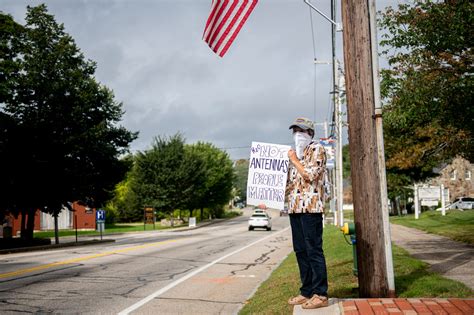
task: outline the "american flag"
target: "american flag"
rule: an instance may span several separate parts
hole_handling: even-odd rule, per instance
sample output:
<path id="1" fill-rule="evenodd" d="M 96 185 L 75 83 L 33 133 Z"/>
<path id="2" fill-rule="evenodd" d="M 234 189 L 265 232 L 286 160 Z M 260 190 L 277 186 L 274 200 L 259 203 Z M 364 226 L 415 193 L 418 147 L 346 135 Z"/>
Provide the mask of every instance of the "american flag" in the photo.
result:
<path id="1" fill-rule="evenodd" d="M 207 43 L 212 50 L 221 57 L 223 57 L 227 51 L 255 6 L 259 0 L 213 0 L 211 7 L 211 11 L 207 21 L 203 36 L 203 40 Z"/>

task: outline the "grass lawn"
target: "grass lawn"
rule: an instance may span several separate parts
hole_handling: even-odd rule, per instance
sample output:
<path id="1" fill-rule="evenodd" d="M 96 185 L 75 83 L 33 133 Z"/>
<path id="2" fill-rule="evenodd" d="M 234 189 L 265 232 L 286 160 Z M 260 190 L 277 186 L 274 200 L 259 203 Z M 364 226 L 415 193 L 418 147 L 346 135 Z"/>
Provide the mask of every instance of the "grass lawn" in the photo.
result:
<path id="1" fill-rule="evenodd" d="M 409 256 L 407 252 L 399 247 L 393 246 L 393 253 L 396 291 L 398 297 L 473 297 L 474 293 L 465 285 L 455 281 L 447 279 L 428 271 L 428 265 Z M 247 303 L 239 314 L 292 314 L 293 307 L 287 304 L 288 298 L 299 293 L 300 282 L 295 256 L 292 252 L 260 287 L 255 294 Z M 352 272 L 353 261 L 351 245 L 348 245 L 339 229 L 327 224 L 324 233 L 324 248 L 328 272 L 329 284 L 329 296 L 336 298 L 358 298 L 358 281 Z"/>
<path id="2" fill-rule="evenodd" d="M 351 221 L 354 219 L 353 211 L 351 210 L 344 210 L 344 221 L 348 220 Z M 329 211 L 326 215 L 325 213 L 326 222 L 333 222 L 334 213 L 330 212 Z"/>
<path id="3" fill-rule="evenodd" d="M 172 227 L 166 226 L 161 226 L 159 222 L 156 223 L 154 228 L 153 224 L 147 224 L 144 228 L 144 224 L 142 223 L 120 223 L 106 224 L 105 227 L 104 235 L 107 234 L 120 233 L 145 231 L 158 230 L 170 229 Z M 34 233 L 34 238 L 54 238 L 54 231 L 40 231 Z M 59 230 L 59 237 L 70 236 L 75 236 L 77 232 L 73 229 L 69 229 L 67 230 Z M 223 215 L 224 218 L 232 218 L 243 214 L 241 213 L 243 212 L 234 210 L 235 211 L 226 211 Z M 78 236 L 85 235 L 100 235 L 100 232 L 93 230 L 78 230 Z M 187 226 L 187 223 L 183 225 L 176 225 L 172 228 Z"/>
<path id="4" fill-rule="evenodd" d="M 102 234 L 123 233 L 128 232 L 149 231 L 154 229 L 153 224 L 147 224 L 144 229 L 144 223 L 117 223 L 115 224 L 106 224 L 104 233 Z M 40 232 L 35 232 L 34 235 L 35 238 L 51 238 L 55 236 L 53 231 L 42 231 Z M 76 231 L 72 229 L 73 230 L 59 230 L 59 237 L 68 236 L 72 236 L 76 235 Z M 78 230 L 78 235 L 100 235 L 100 232 L 94 231 L 84 231 Z M 158 222 L 155 226 L 155 230 L 169 229 L 171 227 L 162 227 Z M 177 225 L 173 227 L 178 227 Z"/>
<path id="5" fill-rule="evenodd" d="M 440 211 L 429 211 L 423 212 L 417 220 L 414 217 L 414 215 L 410 215 L 399 217 L 390 217 L 390 222 L 414 228 L 435 234 L 445 236 L 454 240 L 472 244 L 474 244 L 474 210 L 467 210 L 463 211 L 455 210 L 447 210 L 445 216 L 442 216 Z"/>

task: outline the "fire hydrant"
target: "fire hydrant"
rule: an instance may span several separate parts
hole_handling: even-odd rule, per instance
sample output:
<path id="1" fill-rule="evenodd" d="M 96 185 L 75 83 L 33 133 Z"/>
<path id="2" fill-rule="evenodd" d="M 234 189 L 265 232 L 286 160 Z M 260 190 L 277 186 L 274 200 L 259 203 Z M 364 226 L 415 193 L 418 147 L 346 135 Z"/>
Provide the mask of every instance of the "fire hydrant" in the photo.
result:
<path id="1" fill-rule="evenodd" d="M 358 274 L 357 260 L 356 239 L 355 228 L 355 224 L 351 222 L 346 222 L 341 229 L 344 235 L 350 235 L 350 240 L 351 240 L 350 244 L 352 244 L 353 254 L 353 273 L 356 277 Z"/>

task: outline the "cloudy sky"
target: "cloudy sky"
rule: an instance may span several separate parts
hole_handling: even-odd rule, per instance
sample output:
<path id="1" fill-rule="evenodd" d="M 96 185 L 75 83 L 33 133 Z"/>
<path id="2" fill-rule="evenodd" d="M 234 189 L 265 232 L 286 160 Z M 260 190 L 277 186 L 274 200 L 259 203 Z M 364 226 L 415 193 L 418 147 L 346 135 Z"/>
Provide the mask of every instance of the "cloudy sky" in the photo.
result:
<path id="1" fill-rule="evenodd" d="M 23 24 L 27 5 L 47 4 L 49 11 L 74 39 L 86 57 L 97 62 L 96 78 L 114 91 L 117 100 L 123 103 L 125 113 L 121 122 L 128 130 L 139 131 L 139 138 L 131 144 L 132 152 L 149 148 L 155 136 L 170 136 L 180 132 L 189 144 L 204 140 L 226 150 L 232 159 L 248 158 L 251 141 L 290 144 L 292 140 L 288 127 L 296 116 L 305 116 L 320 122 L 331 119 L 331 65 L 314 65 L 313 59 L 331 60 L 331 29 L 329 23 L 313 11 L 314 48 L 309 7 L 301 0 L 260 0 L 248 20 L 224 58 L 216 56 L 201 38 L 212 0 L 52 0 L 44 1 L 2 0 L 0 10 L 13 16 L 16 21 Z M 313 4 L 330 16 L 330 0 L 312 0 Z M 377 9 L 381 10 L 388 5 L 396 6 L 399 0 L 377 0 Z M 342 60 L 342 33 L 337 33 L 338 58 Z M 324 137 L 324 130 L 320 127 L 316 129 L 317 137 Z"/>

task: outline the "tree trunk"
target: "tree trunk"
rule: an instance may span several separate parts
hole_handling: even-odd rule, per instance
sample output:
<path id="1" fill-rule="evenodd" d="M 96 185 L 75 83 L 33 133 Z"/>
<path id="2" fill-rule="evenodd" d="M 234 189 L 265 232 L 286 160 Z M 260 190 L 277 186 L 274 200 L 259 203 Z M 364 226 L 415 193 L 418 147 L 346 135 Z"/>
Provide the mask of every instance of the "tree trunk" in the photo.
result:
<path id="1" fill-rule="evenodd" d="M 55 212 L 53 215 L 54 217 L 54 221 L 55 237 L 55 244 L 59 244 L 59 236 L 58 221 L 58 217 L 59 213 Z"/>
<path id="2" fill-rule="evenodd" d="M 25 210 L 21 210 L 21 223 L 20 221 L 21 226 L 20 228 L 21 234 L 20 234 L 21 239 L 27 239 L 27 230 L 26 228 L 27 224 L 26 219 L 27 221 L 27 211 Z"/>
<path id="3" fill-rule="evenodd" d="M 29 209 L 28 211 L 26 224 L 25 235 L 25 239 L 30 241 L 31 240 L 33 239 L 34 224 L 35 218 L 36 209 Z"/>
<path id="4" fill-rule="evenodd" d="M 400 201 L 400 197 L 395 197 L 395 203 L 393 207 L 393 209 L 397 209 L 397 215 L 400 216 L 401 216 L 401 206 L 402 206 Z"/>
<path id="5" fill-rule="evenodd" d="M 369 8 L 367 0 L 342 0 L 343 35 L 345 75 L 348 115 L 350 147 L 351 175 L 353 191 L 354 215 L 356 233 L 359 286 L 359 297 L 387 297 L 389 293 L 384 242 L 381 193 L 375 118 L 375 102 L 373 86 L 373 79 L 370 26 L 369 21 Z"/>

